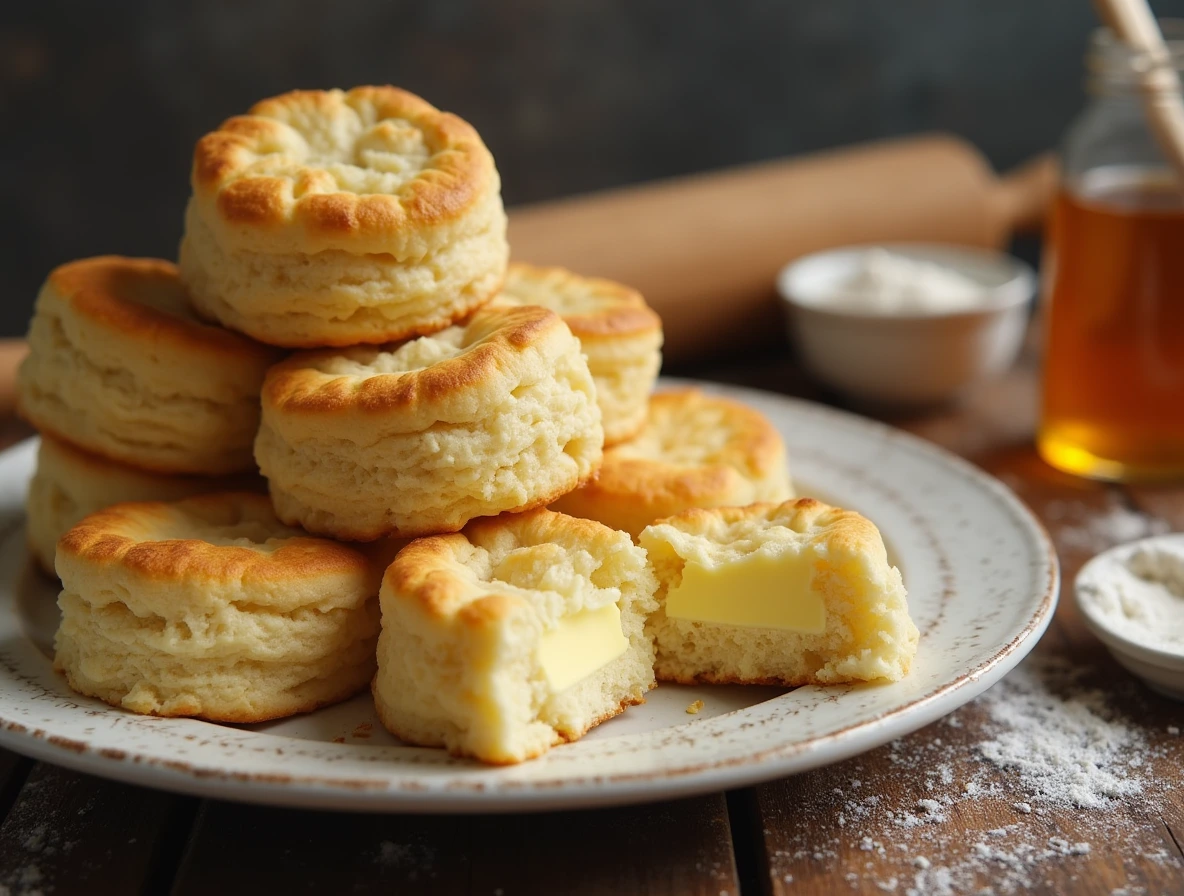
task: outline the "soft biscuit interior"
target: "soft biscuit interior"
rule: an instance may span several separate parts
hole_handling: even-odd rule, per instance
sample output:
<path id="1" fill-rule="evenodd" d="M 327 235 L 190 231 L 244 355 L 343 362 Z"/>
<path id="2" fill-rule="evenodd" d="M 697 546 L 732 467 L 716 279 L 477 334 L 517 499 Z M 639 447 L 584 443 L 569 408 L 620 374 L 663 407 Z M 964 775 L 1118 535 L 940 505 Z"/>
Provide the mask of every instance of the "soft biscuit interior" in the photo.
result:
<path id="1" fill-rule="evenodd" d="M 418 599 L 407 594 L 392 600 L 390 575 L 383 591 L 383 636 L 375 694 L 381 709 L 388 706 L 391 729 L 416 742 L 442 742 L 454 751 L 492 762 L 514 762 L 540 754 L 557 742 L 579 738 L 587 729 L 639 701 L 653 683 L 653 647 L 644 627 L 647 615 L 654 610 L 655 581 L 642 552 L 623 534 L 600 528 L 593 541 L 584 537 L 591 526 L 580 521 L 565 535 L 543 529 L 478 527 L 467 535 L 422 540 L 405 549 L 398 564 L 429 562 L 435 551 L 446 551 L 431 576 L 445 575 L 455 583 L 446 600 L 427 613 Z"/>
<path id="2" fill-rule="evenodd" d="M 499 710 L 528 724 L 536 720 L 564 737 L 577 737 L 587 728 L 591 708 L 614 700 L 612 696 L 620 687 L 622 669 L 612 668 L 633 646 L 645 652 L 644 662 L 650 662 L 649 643 L 644 634 L 644 605 L 653 591 L 629 587 L 619 568 L 622 556 L 609 563 L 586 548 L 543 543 L 511 547 L 495 543 L 488 548 L 475 547 L 468 563 L 475 580 L 475 593 L 511 597 L 518 606 L 507 621 L 506 636 L 518 646 L 515 672 L 505 671 L 505 695 L 516 699 L 500 702 Z M 643 586 L 645 569 L 632 557 L 634 584 Z M 619 696 L 612 709 L 619 710 Z"/>
<path id="3" fill-rule="evenodd" d="M 624 653 L 630 644 L 623 631 L 620 609 L 621 588 L 613 583 L 597 583 L 595 578 L 601 564 L 586 550 L 568 552 L 554 544 L 538 544 L 513 549 L 490 568 L 490 586 L 518 596 L 530 603 L 539 616 L 542 628 L 533 658 L 550 695 L 559 693 L 591 675 Z"/>
<path id="4" fill-rule="evenodd" d="M 860 516 L 806 500 L 780 505 L 757 505 L 745 511 L 697 512 L 649 526 L 640 537 L 658 576 L 661 608 L 649 621 L 656 638 L 658 678 L 680 681 L 755 682 L 798 684 L 900 677 L 909 669 L 918 634 L 907 614 L 906 595 L 898 569 L 889 565 L 883 543 L 873 525 Z"/>

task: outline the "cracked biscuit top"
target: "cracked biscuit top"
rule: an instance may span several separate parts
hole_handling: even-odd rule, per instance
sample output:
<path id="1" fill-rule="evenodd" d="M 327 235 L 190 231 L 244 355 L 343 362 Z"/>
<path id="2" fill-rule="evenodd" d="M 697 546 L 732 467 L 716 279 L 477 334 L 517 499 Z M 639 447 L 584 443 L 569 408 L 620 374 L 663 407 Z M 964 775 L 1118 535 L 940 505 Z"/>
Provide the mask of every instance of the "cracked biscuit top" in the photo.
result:
<path id="1" fill-rule="evenodd" d="M 459 117 L 439 110 L 417 96 L 392 86 L 322 91 L 295 91 L 259 102 L 247 114 L 233 117 L 197 142 L 192 171 L 193 195 L 224 244 L 242 249 L 271 252 L 313 252 L 335 249 L 356 253 L 389 253 L 401 259 L 423 257 L 487 219 L 481 211 L 495 202 L 500 210 L 500 183 L 492 157 L 475 129 Z"/>

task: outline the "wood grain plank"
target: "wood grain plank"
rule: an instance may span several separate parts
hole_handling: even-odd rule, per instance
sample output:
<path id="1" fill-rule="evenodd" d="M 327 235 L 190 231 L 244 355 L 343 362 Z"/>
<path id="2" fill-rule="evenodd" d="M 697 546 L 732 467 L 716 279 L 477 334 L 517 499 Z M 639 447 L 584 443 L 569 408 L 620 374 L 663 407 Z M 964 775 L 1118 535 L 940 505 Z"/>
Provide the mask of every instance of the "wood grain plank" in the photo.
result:
<path id="1" fill-rule="evenodd" d="M 1127 486 L 1125 490 L 1133 507 L 1144 513 L 1162 520 L 1166 527 L 1174 531 L 1184 531 L 1184 485 L 1176 484 L 1139 484 Z"/>
<path id="2" fill-rule="evenodd" d="M 574 896 L 598 896 L 602 894 L 638 894 L 704 896 L 738 896 L 739 886 L 725 798 L 720 795 L 650 805 L 550 815 L 474 819 L 472 893 L 539 894 L 565 893 Z"/>
<path id="3" fill-rule="evenodd" d="M 304 811 L 209 801 L 202 803 L 189 846 L 181 862 L 172 892 L 178 896 L 257 894 L 265 891 L 318 894 L 327 892 L 425 894 L 465 893 L 470 873 L 468 820 L 461 818 L 341 814 Z"/>
<path id="4" fill-rule="evenodd" d="M 1132 508 L 1160 521 L 1163 529 L 1178 532 L 1184 531 L 1184 484 L 1138 484 L 1125 487 L 1125 492 Z M 1184 714 L 1177 705 L 1171 705 L 1169 701 L 1163 701 L 1170 709 L 1155 720 L 1157 729 L 1161 732 L 1158 743 L 1166 758 L 1158 770 L 1168 780 L 1180 780 L 1184 766 L 1184 738 L 1180 733 L 1184 723 Z M 1159 809 L 1159 819 L 1175 853 L 1184 859 L 1184 796 L 1177 789 L 1164 794 Z"/>
<path id="5" fill-rule="evenodd" d="M 7 750 L 0 750 L 0 822 L 7 817 L 9 811 L 16 799 L 19 792 L 34 764 L 31 760 Z"/>
<path id="6" fill-rule="evenodd" d="M 63 896 L 102 893 L 133 894 L 143 892 L 150 882 L 161 874 L 160 863 L 170 864 L 171 843 L 187 834 L 185 806 L 189 801 L 165 793 L 107 781 L 38 762 L 33 769 L 0 828 L 0 883 L 14 894 L 40 892 Z"/>
<path id="7" fill-rule="evenodd" d="M 738 893 L 725 801 L 722 796 L 623 809 L 538 815 L 467 817 L 329 814 L 205 802 L 174 887 L 175 896 L 255 894 L 273 888 L 292 893 L 306 893 L 495 894 L 702 894 L 708 896 Z"/>

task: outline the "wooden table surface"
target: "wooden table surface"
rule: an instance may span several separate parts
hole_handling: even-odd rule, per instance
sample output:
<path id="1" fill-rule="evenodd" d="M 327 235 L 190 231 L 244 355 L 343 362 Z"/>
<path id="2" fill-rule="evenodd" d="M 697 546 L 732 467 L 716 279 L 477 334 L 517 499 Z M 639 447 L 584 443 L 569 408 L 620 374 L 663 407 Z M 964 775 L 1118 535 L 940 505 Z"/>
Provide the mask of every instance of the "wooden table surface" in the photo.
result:
<path id="1" fill-rule="evenodd" d="M 1029 668 L 1071 671 L 1092 707 L 1129 727 L 1131 742 L 1118 744 L 1120 762 L 1129 751 L 1142 791 L 1090 810 L 1036 799 L 1020 770 L 985 761 L 979 744 L 998 727 L 983 698 L 908 738 L 831 767 L 746 790 L 630 808 L 529 816 L 437 817 L 349 815 L 257 807 L 180 796 L 101 780 L 0 752 L 0 893 L 94 894 L 98 893 L 253 894 L 274 891 L 290 893 L 570 894 L 943 893 L 1010 892 L 1128 894 L 1184 893 L 1184 736 L 1184 707 L 1152 695 L 1115 664 L 1084 628 L 1070 601 L 1064 599 Z M 1091 553 L 1121 534 L 1184 528 L 1184 487 L 1117 487 L 1083 481 L 1054 472 L 1033 453 L 1036 371 L 1030 360 L 954 409 L 891 422 L 951 449 L 1004 479 L 1044 521 L 1057 543 L 1067 583 Z M 823 400 L 784 355 L 759 361 L 676 372 Z M 11 422 L 0 430 L 7 442 L 26 434 Z M 1107 525 L 1118 514 L 1125 526 Z"/>

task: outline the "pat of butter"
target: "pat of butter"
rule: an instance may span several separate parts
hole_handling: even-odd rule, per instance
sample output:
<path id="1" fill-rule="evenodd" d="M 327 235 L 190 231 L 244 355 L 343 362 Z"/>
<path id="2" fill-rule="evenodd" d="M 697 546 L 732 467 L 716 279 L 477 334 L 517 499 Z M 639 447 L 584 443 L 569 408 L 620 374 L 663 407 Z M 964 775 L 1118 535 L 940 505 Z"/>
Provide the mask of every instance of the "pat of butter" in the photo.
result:
<path id="1" fill-rule="evenodd" d="M 619 607 L 614 603 L 594 610 L 585 610 L 561 620 L 556 627 L 542 634 L 538 648 L 538 659 L 547 682 L 553 693 L 564 690 L 623 654 L 628 647 L 628 641 L 622 633 Z"/>
<path id="2" fill-rule="evenodd" d="M 718 567 L 708 567 L 694 561 L 688 561 L 684 568 L 681 582 L 667 594 L 666 615 L 671 618 L 726 625 L 788 630 L 817 635 L 825 631 L 825 605 L 821 595 L 812 588 L 814 554 L 785 552 L 777 556 L 758 550 L 740 560 Z"/>

